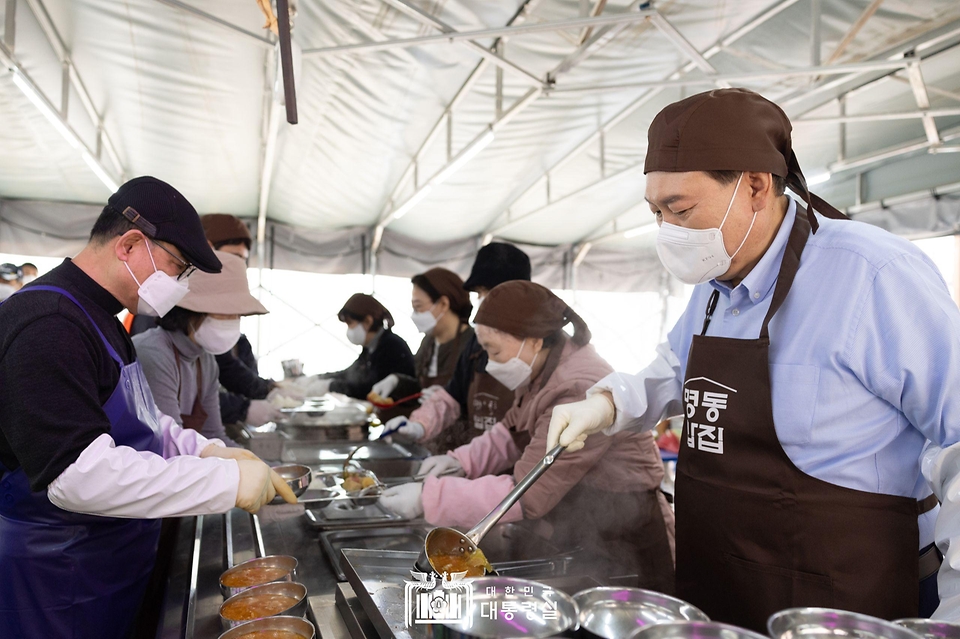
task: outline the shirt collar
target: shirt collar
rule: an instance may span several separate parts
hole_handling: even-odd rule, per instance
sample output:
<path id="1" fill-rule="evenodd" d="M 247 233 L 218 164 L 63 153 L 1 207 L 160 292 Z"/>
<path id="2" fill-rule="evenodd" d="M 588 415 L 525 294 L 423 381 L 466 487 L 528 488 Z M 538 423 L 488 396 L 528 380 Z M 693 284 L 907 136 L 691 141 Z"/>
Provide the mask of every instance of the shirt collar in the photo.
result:
<path id="1" fill-rule="evenodd" d="M 710 282 L 713 287 L 723 293 L 728 294 L 735 290 L 742 287 L 751 303 L 756 304 L 764 300 L 773 288 L 779 274 L 779 270 L 795 217 L 797 207 L 796 202 L 793 198 L 789 198 L 789 205 L 779 229 L 772 243 L 757 264 L 735 289 L 731 289 L 728 285 L 715 280 Z"/>
<path id="2" fill-rule="evenodd" d="M 371 353 L 377 349 L 380 340 L 385 330 L 381 328 L 376 335 L 365 348 Z"/>
<path id="3" fill-rule="evenodd" d="M 194 361 L 204 352 L 202 347 L 181 331 L 170 331 L 169 333 L 174 344 L 183 359 L 190 362 Z"/>
<path id="4" fill-rule="evenodd" d="M 66 258 L 58 269 L 66 280 L 73 284 L 81 294 L 111 315 L 115 316 L 123 309 L 123 305 L 113 295 L 94 280 L 84 271 L 73 263 L 70 258 Z M 37 284 L 43 284 L 46 282 L 37 280 Z"/>

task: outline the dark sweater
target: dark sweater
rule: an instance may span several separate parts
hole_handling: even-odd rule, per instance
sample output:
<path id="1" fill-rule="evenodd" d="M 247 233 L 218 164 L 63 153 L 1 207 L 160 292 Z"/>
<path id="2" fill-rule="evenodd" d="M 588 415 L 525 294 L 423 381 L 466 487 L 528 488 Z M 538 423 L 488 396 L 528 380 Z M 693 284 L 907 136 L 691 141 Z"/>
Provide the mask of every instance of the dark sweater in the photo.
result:
<path id="1" fill-rule="evenodd" d="M 400 337 L 388 330 L 384 330 L 378 337 L 373 350 L 364 347 L 358 359 L 348 368 L 339 372 L 326 374 L 321 377 L 333 379 L 329 390 L 360 399 L 365 399 L 372 389 L 374 384 L 391 374 L 414 376 L 415 368 L 413 355 L 407 343 Z"/>
<path id="2" fill-rule="evenodd" d="M 274 386 L 274 381 L 259 377 L 258 366 L 249 341 L 245 335 L 241 335 L 240 339 L 234 348 L 226 353 L 215 357 L 220 370 L 219 381 L 223 388 L 220 392 L 220 410 L 223 424 L 245 422 L 251 399 L 265 399 Z"/>
<path id="3" fill-rule="evenodd" d="M 111 426 L 102 406 L 110 397 L 119 381 L 119 367 L 110 356 L 91 322 L 77 306 L 63 295 L 53 292 L 20 292 L 0 306 L 0 461 L 9 471 L 23 467 L 33 490 L 42 490 L 78 458 L 82 451 L 101 435 L 110 432 Z M 137 358 L 130 337 L 115 316 L 123 309 L 120 302 L 67 259 L 59 266 L 27 286 L 51 285 L 66 289 L 82 304 L 126 364 Z"/>
<path id="4" fill-rule="evenodd" d="M 488 358 L 486 351 L 480 345 L 475 333 L 470 335 L 470 340 L 461 351 L 453 376 L 445 387 L 447 393 L 461 405 L 461 415 L 468 415 L 467 401 L 470 386 L 476 373 L 485 371 Z"/>

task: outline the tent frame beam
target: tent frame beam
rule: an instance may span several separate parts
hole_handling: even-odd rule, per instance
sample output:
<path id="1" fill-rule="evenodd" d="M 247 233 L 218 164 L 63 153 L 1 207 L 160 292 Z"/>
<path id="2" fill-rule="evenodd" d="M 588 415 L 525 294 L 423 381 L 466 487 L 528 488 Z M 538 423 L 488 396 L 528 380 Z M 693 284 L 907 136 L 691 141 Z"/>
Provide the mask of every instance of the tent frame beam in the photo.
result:
<path id="1" fill-rule="evenodd" d="M 929 109 L 924 110 L 868 114 L 846 115 L 806 118 L 797 119 L 792 121 L 794 126 L 805 124 L 837 124 L 904 120 L 915 119 L 932 119 L 938 117 L 951 117 L 960 116 L 960 106 L 951 108 Z"/>
<path id="2" fill-rule="evenodd" d="M 179 0 L 156 0 L 157 2 L 193 15 L 207 22 L 221 27 L 234 33 L 242 35 L 248 39 L 253 40 L 263 47 L 268 48 L 274 48 L 274 43 L 269 38 L 258 35 L 228 21 Z"/>

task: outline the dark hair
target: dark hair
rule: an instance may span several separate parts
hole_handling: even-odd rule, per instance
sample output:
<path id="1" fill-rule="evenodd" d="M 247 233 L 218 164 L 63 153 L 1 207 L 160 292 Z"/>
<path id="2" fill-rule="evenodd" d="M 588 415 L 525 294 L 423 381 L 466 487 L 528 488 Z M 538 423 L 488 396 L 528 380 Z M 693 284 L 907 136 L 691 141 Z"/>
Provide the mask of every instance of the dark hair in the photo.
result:
<path id="1" fill-rule="evenodd" d="M 739 179 L 741 171 L 729 170 L 721 170 L 719 171 L 704 171 L 707 175 L 721 184 L 726 185 L 734 182 Z M 786 178 L 771 174 L 775 195 L 780 196 L 785 193 L 786 185 Z"/>
<path id="2" fill-rule="evenodd" d="M 136 226 L 128 220 L 112 207 L 108 205 L 102 211 L 91 230 L 90 241 L 101 245 L 115 237 L 120 236 L 131 230 L 137 230 Z"/>
<path id="3" fill-rule="evenodd" d="M 438 302 L 441 297 L 443 297 L 433 285 L 422 273 L 414 276 L 411 280 L 412 284 L 425 292 L 434 304 Z M 472 304 L 458 309 L 454 309 L 454 302 L 448 296 L 448 301 L 453 311 L 457 313 L 458 317 L 464 322 L 468 321 L 472 312 Z"/>
<path id="4" fill-rule="evenodd" d="M 188 310 L 178 306 L 175 306 L 165 315 L 158 320 L 158 324 L 162 329 L 172 332 L 180 332 L 189 336 L 191 328 L 195 329 L 206 316 L 206 314 Z"/>
<path id="5" fill-rule="evenodd" d="M 340 321 L 345 323 L 347 319 L 351 319 L 362 324 L 369 316 L 373 322 L 367 332 L 374 332 L 380 330 L 381 327 L 386 331 L 390 331 L 390 327 L 386 323 L 384 318 L 378 319 L 371 315 L 362 315 L 349 311 L 343 311 L 337 315 Z"/>
<path id="6" fill-rule="evenodd" d="M 225 246 L 238 245 L 242 245 L 249 250 L 251 247 L 247 240 L 240 238 L 242 239 L 231 239 L 218 242 L 213 244 L 213 248 L 216 250 L 220 250 Z"/>

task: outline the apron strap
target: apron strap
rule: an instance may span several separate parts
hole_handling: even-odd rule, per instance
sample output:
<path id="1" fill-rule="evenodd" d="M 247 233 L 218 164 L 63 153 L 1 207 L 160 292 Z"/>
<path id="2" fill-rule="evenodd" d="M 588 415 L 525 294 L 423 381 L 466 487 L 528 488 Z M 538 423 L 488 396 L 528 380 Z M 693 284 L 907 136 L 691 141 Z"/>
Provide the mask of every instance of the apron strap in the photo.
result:
<path id="1" fill-rule="evenodd" d="M 795 218 L 783 257 L 772 301 L 763 322 L 760 334 L 760 339 L 769 339 L 768 325 L 787 297 L 799 268 L 801 255 L 806 244 L 811 228 L 810 222 L 805 211 L 798 202 L 796 209 Z"/>
<path id="2" fill-rule="evenodd" d="M 939 501 L 935 494 L 932 493 L 922 500 L 917 500 L 917 509 L 918 515 L 922 515 L 934 509 L 939 503 Z"/>
<path id="3" fill-rule="evenodd" d="M 125 364 L 114 348 L 108 341 L 99 327 L 82 304 L 70 293 L 64 289 L 59 287 L 48 285 L 35 285 L 18 290 L 14 295 L 34 291 L 43 291 L 59 293 L 64 296 L 76 305 L 81 310 L 91 323 L 102 341 L 112 359 L 122 368 Z"/>

